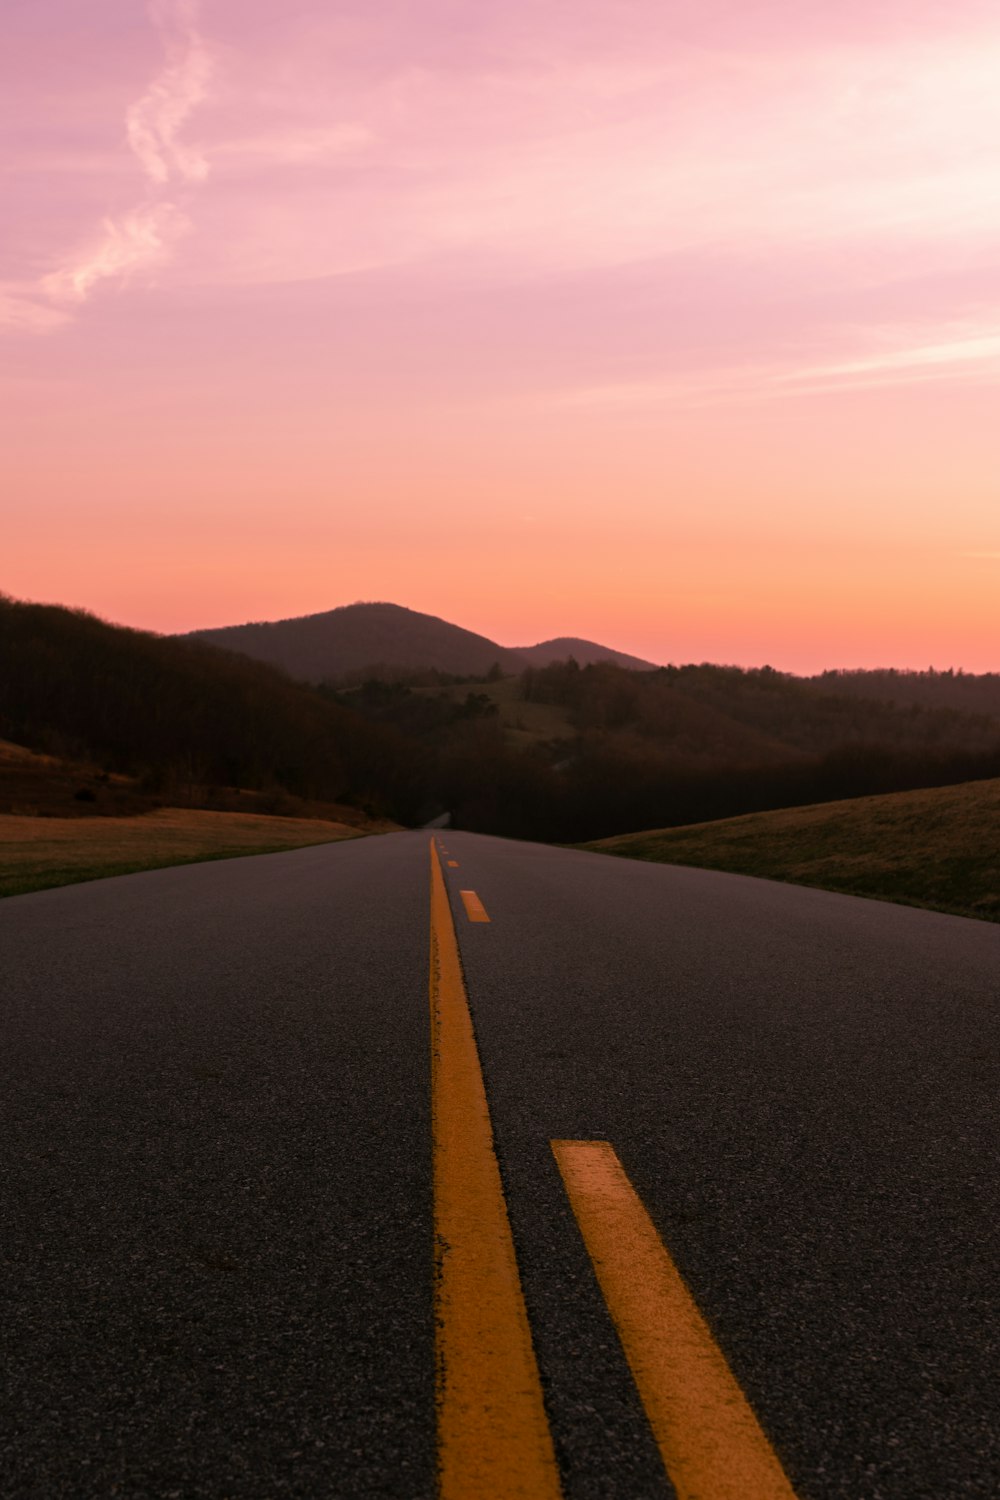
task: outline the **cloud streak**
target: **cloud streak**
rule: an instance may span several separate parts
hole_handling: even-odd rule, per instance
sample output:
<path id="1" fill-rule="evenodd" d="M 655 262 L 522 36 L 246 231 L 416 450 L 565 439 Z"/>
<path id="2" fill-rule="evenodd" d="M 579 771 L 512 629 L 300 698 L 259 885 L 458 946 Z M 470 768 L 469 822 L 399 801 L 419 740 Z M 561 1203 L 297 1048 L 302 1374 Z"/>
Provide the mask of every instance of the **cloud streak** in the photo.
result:
<path id="1" fill-rule="evenodd" d="M 139 100 L 129 108 L 126 118 L 127 140 L 150 182 L 160 185 L 174 181 L 199 182 L 208 175 L 208 164 L 203 154 L 180 141 L 180 132 L 195 108 L 206 99 L 212 70 L 212 60 L 199 30 L 195 0 L 153 0 L 149 11 L 164 43 L 167 64 Z"/>
<path id="2" fill-rule="evenodd" d="M 978 367 L 990 373 L 1000 373 L 1000 332 L 995 327 L 987 331 L 970 331 L 961 336 L 911 344 L 847 361 L 830 363 L 798 371 L 788 378 L 791 383 L 810 387 L 818 385 L 825 389 L 838 382 L 849 384 L 856 381 L 892 384 L 898 379 L 932 380 Z"/>
<path id="3" fill-rule="evenodd" d="M 546 408 L 588 408 L 643 412 L 666 406 L 687 409 L 749 402 L 772 401 L 798 396 L 844 393 L 854 390 L 930 383 L 959 379 L 994 379 L 1000 376 L 1000 326 L 994 317 L 982 331 L 953 325 L 909 330 L 883 330 L 884 348 L 852 358 L 805 365 L 746 364 L 683 372 L 650 379 L 572 387 L 530 396 L 531 403 Z"/>
<path id="4" fill-rule="evenodd" d="M 150 267 L 166 259 L 173 244 L 189 228 L 188 219 L 170 202 L 151 202 L 114 218 L 110 217 L 103 221 L 100 236 L 92 247 L 74 262 L 43 278 L 41 286 L 46 296 L 56 303 L 84 302 L 98 283 L 111 279 L 121 280 L 140 267 Z"/>
<path id="5" fill-rule="evenodd" d="M 103 281 L 124 282 L 132 273 L 163 263 L 190 226 L 188 218 L 172 198 L 171 190 L 204 181 L 210 168 L 202 152 L 182 142 L 181 133 L 195 108 L 207 98 L 212 71 L 212 57 L 199 28 L 197 0 L 151 0 L 148 11 L 165 48 L 165 65 L 126 113 L 126 139 L 148 183 L 145 199 L 127 211 L 105 217 L 95 238 L 67 263 L 30 285 L 0 289 L 0 325 L 14 330 L 46 332 L 68 321 L 67 306 L 84 303 Z"/>

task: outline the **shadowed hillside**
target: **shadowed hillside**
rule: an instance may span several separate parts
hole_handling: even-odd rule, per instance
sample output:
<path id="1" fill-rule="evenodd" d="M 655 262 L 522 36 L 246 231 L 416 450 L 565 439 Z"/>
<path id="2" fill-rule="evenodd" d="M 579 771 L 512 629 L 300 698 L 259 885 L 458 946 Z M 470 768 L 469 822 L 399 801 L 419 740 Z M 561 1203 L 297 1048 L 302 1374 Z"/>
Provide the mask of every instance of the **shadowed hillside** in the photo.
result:
<path id="1" fill-rule="evenodd" d="M 378 725 L 267 666 L 196 641 L 171 639 L 108 624 L 85 612 L 17 602 L 0 596 L 0 738 L 44 753 L 138 779 L 142 789 L 168 793 L 218 787 L 284 791 L 306 799 L 349 803 L 406 821 L 419 799 L 420 771 L 410 747 L 393 726 Z"/>

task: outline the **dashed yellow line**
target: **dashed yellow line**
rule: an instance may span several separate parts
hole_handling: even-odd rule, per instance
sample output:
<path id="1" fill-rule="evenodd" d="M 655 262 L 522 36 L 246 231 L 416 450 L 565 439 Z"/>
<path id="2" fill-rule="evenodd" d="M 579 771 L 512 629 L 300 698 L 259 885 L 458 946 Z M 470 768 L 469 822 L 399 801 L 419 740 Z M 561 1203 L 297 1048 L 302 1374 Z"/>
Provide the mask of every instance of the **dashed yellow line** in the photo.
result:
<path id="1" fill-rule="evenodd" d="M 458 861 L 450 858 L 447 862 L 448 866 L 452 868 L 458 868 Z"/>
<path id="2" fill-rule="evenodd" d="M 552 1147 L 572 1206 L 678 1500 L 795 1500 L 794 1493 L 770 1444 L 610 1144 L 602 1141 L 553 1141 Z"/>
<path id="3" fill-rule="evenodd" d="M 432 1109 L 433 1127 L 438 1495 L 448 1500 L 559 1500 L 560 1487 L 493 1141 L 492 1128 L 441 862 L 431 841 L 431 931 Z"/>
<path id="4" fill-rule="evenodd" d="M 476 892 L 469 890 L 461 890 L 460 894 L 468 919 L 472 922 L 490 922 L 490 918 L 487 913 L 483 904 Z"/>

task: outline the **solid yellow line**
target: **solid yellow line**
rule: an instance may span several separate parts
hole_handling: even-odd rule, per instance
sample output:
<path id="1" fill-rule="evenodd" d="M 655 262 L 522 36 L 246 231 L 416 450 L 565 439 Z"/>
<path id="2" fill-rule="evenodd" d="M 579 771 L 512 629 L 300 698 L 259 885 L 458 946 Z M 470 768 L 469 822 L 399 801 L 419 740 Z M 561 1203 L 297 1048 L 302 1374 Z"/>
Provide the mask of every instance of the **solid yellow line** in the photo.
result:
<path id="1" fill-rule="evenodd" d="M 496 1156 L 488 1107 L 443 873 L 433 843 L 431 847 L 431 930 L 432 1108 L 433 1124 L 438 1483 L 442 1500 L 559 1500 L 560 1487 Z"/>
<path id="2" fill-rule="evenodd" d="M 571 1203 L 678 1500 L 796 1500 L 777 1457 L 610 1144 L 602 1141 L 555 1141 L 551 1144 Z"/>
<path id="3" fill-rule="evenodd" d="M 470 890 L 461 890 L 460 894 L 468 919 L 473 922 L 489 922 L 490 920 L 481 900 L 475 892 Z"/>

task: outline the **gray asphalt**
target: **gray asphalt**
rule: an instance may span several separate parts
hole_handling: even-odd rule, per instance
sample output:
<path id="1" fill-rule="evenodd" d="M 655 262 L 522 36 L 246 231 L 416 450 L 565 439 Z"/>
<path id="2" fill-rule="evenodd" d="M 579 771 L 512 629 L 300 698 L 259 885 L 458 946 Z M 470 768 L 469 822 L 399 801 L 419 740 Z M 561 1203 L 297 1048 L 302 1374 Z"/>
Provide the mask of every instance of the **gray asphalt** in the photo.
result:
<path id="1" fill-rule="evenodd" d="M 13 1497 L 431 1496 L 433 1492 L 433 1337 L 427 987 L 427 834 L 406 835 L 149 873 L 0 902 L 3 1026 L 0 1494 Z M 997 1495 L 1000 1454 L 998 1363 L 997 1053 L 1000 927 L 737 877 L 448 833 L 451 885 L 476 889 L 493 920 L 472 926 L 456 901 L 456 919 L 524 1285 L 567 1499 L 650 1500 L 671 1494 L 551 1158 L 552 1137 L 612 1141 L 804 1500 L 915 1500 Z"/>

